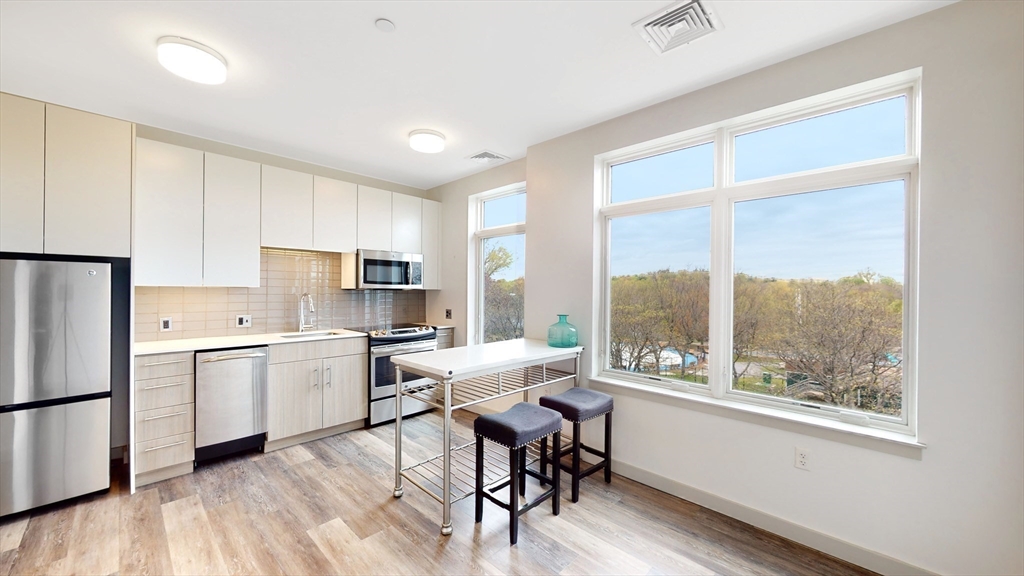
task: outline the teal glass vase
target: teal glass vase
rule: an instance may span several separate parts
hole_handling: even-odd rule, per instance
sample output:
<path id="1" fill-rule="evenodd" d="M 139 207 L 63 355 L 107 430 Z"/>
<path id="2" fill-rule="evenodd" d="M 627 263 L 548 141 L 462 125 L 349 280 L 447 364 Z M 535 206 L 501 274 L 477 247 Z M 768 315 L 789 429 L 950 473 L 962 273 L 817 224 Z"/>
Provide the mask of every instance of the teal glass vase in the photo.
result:
<path id="1" fill-rule="evenodd" d="M 549 327 L 547 339 L 548 345 L 552 347 L 567 348 L 578 346 L 578 332 L 576 327 L 567 321 L 567 314 L 558 314 L 558 322 Z"/>

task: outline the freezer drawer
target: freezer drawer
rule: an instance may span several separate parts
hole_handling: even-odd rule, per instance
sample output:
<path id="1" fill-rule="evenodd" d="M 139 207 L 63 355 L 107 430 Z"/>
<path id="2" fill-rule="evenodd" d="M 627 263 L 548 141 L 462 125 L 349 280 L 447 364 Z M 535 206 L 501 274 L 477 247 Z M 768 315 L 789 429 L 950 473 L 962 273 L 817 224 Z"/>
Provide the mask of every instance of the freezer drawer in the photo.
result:
<path id="1" fill-rule="evenodd" d="M 103 398 L 40 408 L 0 413 L 0 515 L 5 515 L 108 488 L 110 484 L 110 398 Z"/>
<path id="2" fill-rule="evenodd" d="M 110 263 L 9 260 L 0 260 L 0 361 L 0 405 L 10 405 L 111 391 L 111 267 Z"/>

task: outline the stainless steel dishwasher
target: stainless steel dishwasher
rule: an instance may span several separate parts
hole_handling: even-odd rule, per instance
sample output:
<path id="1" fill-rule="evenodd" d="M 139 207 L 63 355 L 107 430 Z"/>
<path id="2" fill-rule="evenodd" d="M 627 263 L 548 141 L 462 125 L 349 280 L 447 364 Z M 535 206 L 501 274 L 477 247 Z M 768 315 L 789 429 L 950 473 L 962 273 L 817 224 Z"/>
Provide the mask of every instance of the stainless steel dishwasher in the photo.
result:
<path id="1" fill-rule="evenodd" d="M 209 351 L 196 354 L 196 390 L 195 457 L 197 462 L 217 458 L 229 454 L 263 447 L 267 428 L 267 347 Z"/>

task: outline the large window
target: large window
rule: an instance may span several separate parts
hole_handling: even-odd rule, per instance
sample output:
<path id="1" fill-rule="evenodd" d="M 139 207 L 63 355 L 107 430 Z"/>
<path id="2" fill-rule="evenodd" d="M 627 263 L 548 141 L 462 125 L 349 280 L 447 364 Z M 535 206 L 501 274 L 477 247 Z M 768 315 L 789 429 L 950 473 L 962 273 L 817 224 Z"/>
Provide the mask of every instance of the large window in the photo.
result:
<path id="1" fill-rule="evenodd" d="M 476 255 L 471 281 L 475 289 L 475 298 L 471 298 L 471 307 L 475 309 L 475 321 L 471 330 L 476 344 L 522 338 L 524 333 L 525 263 L 525 191 L 522 184 L 480 195 L 471 199 L 471 218 L 476 223 L 470 252 Z"/>
<path id="2" fill-rule="evenodd" d="M 916 72 L 899 75 L 599 157 L 605 190 L 598 219 L 604 234 L 604 302 L 599 365 L 600 376 L 681 390 L 714 398 L 914 433 L 915 353 L 918 88 Z"/>

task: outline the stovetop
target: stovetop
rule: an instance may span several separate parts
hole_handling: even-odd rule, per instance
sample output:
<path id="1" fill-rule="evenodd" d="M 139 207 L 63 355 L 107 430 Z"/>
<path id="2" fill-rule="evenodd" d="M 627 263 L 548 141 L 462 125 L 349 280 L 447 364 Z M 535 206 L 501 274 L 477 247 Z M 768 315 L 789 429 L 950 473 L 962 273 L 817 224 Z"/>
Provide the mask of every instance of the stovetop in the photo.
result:
<path id="1" fill-rule="evenodd" d="M 391 325 L 390 329 L 380 326 L 369 327 L 349 328 L 350 330 L 367 333 L 374 340 L 385 340 L 389 342 L 395 342 L 421 340 L 436 337 L 433 327 L 407 323 L 398 323 Z"/>

